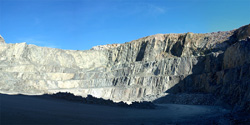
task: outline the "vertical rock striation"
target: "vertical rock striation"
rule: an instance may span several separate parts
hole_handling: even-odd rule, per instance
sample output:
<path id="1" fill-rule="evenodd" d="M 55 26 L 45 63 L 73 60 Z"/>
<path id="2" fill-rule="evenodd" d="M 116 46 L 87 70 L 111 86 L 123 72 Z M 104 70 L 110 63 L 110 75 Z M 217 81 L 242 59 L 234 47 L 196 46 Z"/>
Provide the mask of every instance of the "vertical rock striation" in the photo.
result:
<path id="1" fill-rule="evenodd" d="M 0 38 L 0 93 L 6 93 L 39 94 L 61 92 L 71 92 L 77 95 L 86 96 L 90 94 L 96 97 L 101 97 L 105 99 L 111 99 L 115 101 L 136 101 L 147 100 L 152 101 L 163 95 L 169 94 L 186 93 L 206 93 L 213 94 L 227 103 L 241 107 L 249 107 L 250 83 L 250 70 L 249 66 L 250 60 L 250 24 L 235 30 L 223 32 L 200 34 L 189 33 L 179 34 L 160 34 L 149 36 L 136 40 L 122 44 L 107 45 L 94 47 L 90 50 L 82 51 L 56 49 L 29 45 L 25 43 L 11 44 L 4 44 Z"/>

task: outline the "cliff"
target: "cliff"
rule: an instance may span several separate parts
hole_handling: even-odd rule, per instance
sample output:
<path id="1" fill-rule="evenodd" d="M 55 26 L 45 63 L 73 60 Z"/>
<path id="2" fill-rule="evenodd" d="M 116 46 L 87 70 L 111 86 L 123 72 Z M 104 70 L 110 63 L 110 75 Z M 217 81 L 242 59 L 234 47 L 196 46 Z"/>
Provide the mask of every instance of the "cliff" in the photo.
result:
<path id="1" fill-rule="evenodd" d="M 210 94 L 223 101 L 237 108 L 244 108 L 250 110 L 249 106 L 250 94 L 250 35 L 250 25 L 246 25 L 238 29 L 230 31 L 222 32 L 199 34 L 190 33 L 176 34 L 159 34 L 146 37 L 122 44 L 107 45 L 94 47 L 90 50 L 83 51 L 69 50 L 65 50 L 27 45 L 26 43 L 8 44 L 0 44 L 0 93 L 15 94 L 19 93 L 36 95 L 40 94 L 62 92 L 70 92 L 85 97 L 89 94 L 106 99 L 110 99 L 116 101 L 140 101 L 144 100 L 151 101 L 156 101 L 165 98 L 169 95 L 176 95 L 182 93 L 196 94 L 194 93 Z M 0 37 L 0 43 L 5 42 Z"/>

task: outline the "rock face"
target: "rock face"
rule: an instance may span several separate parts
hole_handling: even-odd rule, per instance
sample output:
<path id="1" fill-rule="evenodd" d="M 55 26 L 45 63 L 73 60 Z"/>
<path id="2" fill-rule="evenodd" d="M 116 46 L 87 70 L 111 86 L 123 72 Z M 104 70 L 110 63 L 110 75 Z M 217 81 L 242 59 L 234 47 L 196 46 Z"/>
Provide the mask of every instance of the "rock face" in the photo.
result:
<path id="1" fill-rule="evenodd" d="M 187 93 L 201 93 L 212 94 L 224 101 L 237 107 L 247 107 L 249 110 L 250 90 L 250 38 L 250 24 L 235 30 L 223 32 L 200 34 L 189 33 L 179 34 L 159 34 L 146 37 L 123 44 L 107 45 L 94 47 L 90 50 L 82 51 L 56 49 L 29 45 L 25 43 L 11 44 L 0 44 L 0 92 L 5 93 L 38 94 L 62 92 L 70 92 L 85 97 L 89 94 L 106 99 L 110 99 L 114 101 L 139 101 L 143 100 L 152 101 L 164 95 L 170 94 Z"/>

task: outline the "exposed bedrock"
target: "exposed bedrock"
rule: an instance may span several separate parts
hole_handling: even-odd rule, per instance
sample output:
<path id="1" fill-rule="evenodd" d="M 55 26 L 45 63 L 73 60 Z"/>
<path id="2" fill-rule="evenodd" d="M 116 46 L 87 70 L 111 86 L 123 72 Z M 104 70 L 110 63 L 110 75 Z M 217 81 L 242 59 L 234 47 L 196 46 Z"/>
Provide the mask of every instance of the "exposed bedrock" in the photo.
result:
<path id="1" fill-rule="evenodd" d="M 122 44 L 107 45 L 94 47 L 90 50 L 83 51 L 69 50 L 65 50 L 27 45 L 26 43 L 6 44 L 1 36 L 0 41 L 0 92 L 12 94 L 31 94 L 35 95 L 39 94 L 61 92 L 69 92 L 86 97 L 88 94 L 106 99 L 110 99 L 116 101 L 139 101 L 143 100 L 152 101 L 164 95 L 170 94 L 187 93 L 205 93 L 214 95 L 220 99 L 232 105 L 240 107 L 249 107 L 250 93 L 250 67 L 250 24 L 236 30 L 221 32 L 201 34 L 188 33 L 180 34 L 159 34 L 146 37 Z"/>

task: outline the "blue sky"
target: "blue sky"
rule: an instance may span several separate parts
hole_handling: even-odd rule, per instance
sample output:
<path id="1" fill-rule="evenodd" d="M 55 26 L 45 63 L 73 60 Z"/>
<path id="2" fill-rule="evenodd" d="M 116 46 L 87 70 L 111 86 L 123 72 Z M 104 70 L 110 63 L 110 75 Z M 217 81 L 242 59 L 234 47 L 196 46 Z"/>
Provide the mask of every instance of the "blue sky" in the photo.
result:
<path id="1" fill-rule="evenodd" d="M 221 31 L 231 30 L 250 23 L 250 0 L 0 0 L 0 33 L 5 39 L 6 43 L 13 43 L 26 42 L 29 44 L 65 49 L 81 50 L 85 50 L 89 49 L 93 46 L 116 43 L 123 43 L 143 37 L 160 33 L 183 33 L 188 32 L 201 33 Z"/>

